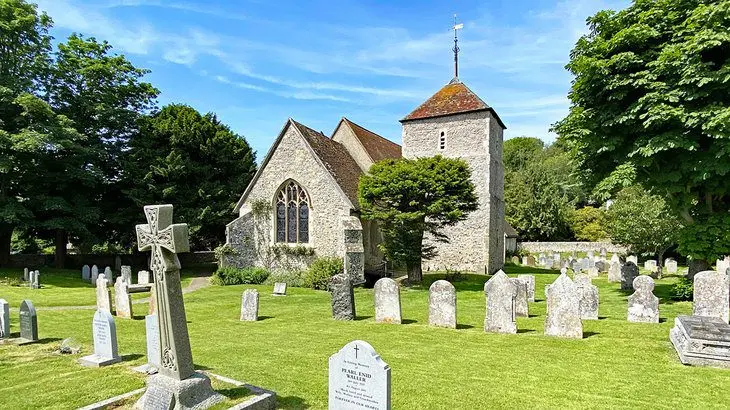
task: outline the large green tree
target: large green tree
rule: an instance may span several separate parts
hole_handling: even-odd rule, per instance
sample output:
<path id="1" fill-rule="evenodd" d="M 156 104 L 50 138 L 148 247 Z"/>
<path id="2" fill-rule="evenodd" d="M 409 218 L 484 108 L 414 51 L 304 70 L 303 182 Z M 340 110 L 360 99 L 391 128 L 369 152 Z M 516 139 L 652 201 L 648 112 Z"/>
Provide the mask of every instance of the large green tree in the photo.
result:
<path id="1" fill-rule="evenodd" d="M 633 169 L 638 183 L 667 198 L 673 213 L 682 217 L 686 225 L 679 237 L 680 251 L 693 258 L 711 260 L 720 255 L 730 253 L 730 235 L 715 234 L 730 231 L 730 163 L 727 159 L 730 152 L 730 0 L 638 0 L 620 12 L 602 11 L 587 20 L 591 31 L 580 39 L 573 50 L 568 68 L 575 77 L 570 95 L 572 105 L 569 116 L 554 126 L 563 143 L 571 147 L 585 175 L 594 185 L 620 170 Z"/>
<path id="2" fill-rule="evenodd" d="M 409 282 L 414 283 L 422 281 L 421 261 L 435 256 L 435 246 L 428 242 L 424 243 L 424 235 L 428 234 L 437 241 L 447 242 L 449 238 L 443 234 L 443 227 L 453 225 L 465 219 L 469 213 L 477 209 L 478 203 L 475 188 L 470 178 L 472 172 L 464 160 L 436 156 L 416 159 L 383 160 L 373 165 L 367 174 L 361 177 L 359 187 L 359 199 L 362 216 L 366 219 L 379 222 L 383 236 L 382 250 L 389 260 L 403 263 L 407 266 Z"/>
<path id="3" fill-rule="evenodd" d="M 125 182 L 127 193 L 135 202 L 130 218 L 130 223 L 139 219 L 141 206 L 157 203 L 171 203 L 175 205 L 176 217 L 190 226 L 191 243 L 195 249 L 212 249 L 225 240 L 225 225 L 230 222 L 235 204 L 251 180 L 256 171 L 255 154 L 244 138 L 236 134 L 218 120 L 214 114 L 202 115 L 187 105 L 167 105 L 157 113 L 143 119 L 139 130 L 131 139 L 125 166 Z"/>

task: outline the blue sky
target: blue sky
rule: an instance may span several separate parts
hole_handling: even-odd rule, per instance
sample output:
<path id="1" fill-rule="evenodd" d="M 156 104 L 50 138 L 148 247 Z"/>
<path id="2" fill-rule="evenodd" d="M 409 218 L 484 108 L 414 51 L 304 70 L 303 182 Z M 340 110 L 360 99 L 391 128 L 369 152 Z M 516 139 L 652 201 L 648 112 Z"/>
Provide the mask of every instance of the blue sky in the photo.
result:
<path id="1" fill-rule="evenodd" d="M 153 71 L 145 78 L 161 90 L 160 103 L 186 103 L 203 112 L 213 112 L 251 143 L 260 161 L 289 116 L 329 136 L 342 115 L 400 144 L 402 132 L 398 121 L 453 77 L 453 33 L 450 29 L 454 12 L 465 26 L 460 32 L 460 79 L 497 111 L 508 128 L 505 138 L 527 135 L 550 141 L 555 137 L 548 132 L 551 124 L 565 116 L 569 104 L 567 98 L 571 77 L 564 68 L 574 42 L 586 31 L 585 18 L 604 8 L 619 9 L 627 6 L 630 0 L 360 1 L 167 0 L 38 0 L 39 8 L 48 12 L 56 24 L 52 34 L 60 41 L 73 31 L 108 40 L 118 53 L 124 54 L 136 65 Z"/>

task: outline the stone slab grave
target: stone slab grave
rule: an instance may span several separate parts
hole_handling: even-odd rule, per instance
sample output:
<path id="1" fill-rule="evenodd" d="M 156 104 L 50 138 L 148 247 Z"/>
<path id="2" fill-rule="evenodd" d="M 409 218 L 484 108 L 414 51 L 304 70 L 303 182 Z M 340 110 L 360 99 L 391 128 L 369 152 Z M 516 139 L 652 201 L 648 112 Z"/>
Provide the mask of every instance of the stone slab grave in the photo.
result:
<path id="1" fill-rule="evenodd" d="M 99 308 L 94 315 L 92 323 L 92 329 L 94 348 L 94 354 L 80 358 L 79 362 L 82 366 L 89 367 L 101 367 L 120 362 L 121 358 L 118 353 L 116 329 L 114 319 L 110 312 Z"/>
<path id="2" fill-rule="evenodd" d="M 111 293 L 107 285 L 108 280 L 102 272 L 95 281 L 96 283 L 96 303 L 97 309 L 103 309 L 111 312 L 112 305 L 111 304 Z"/>
<path id="3" fill-rule="evenodd" d="M 627 319 L 629 322 L 652 323 L 659 323 L 659 299 L 652 293 L 655 286 L 653 279 L 646 275 L 640 275 L 634 279 L 633 283 L 634 293 L 628 297 L 628 308 Z"/>
<path id="4" fill-rule="evenodd" d="M 716 317 L 728 323 L 730 314 L 728 302 L 730 295 L 730 285 L 728 275 L 719 272 L 711 271 L 703 271 L 695 275 L 694 280 L 693 307 L 693 316 L 701 316 Z"/>
<path id="5" fill-rule="evenodd" d="M 668 273 L 677 273 L 678 271 L 678 264 L 676 260 L 675 260 L 670 259 L 665 262 L 665 266 L 667 270 Z"/>
<path id="6" fill-rule="evenodd" d="M 456 319 L 456 291 L 454 286 L 449 282 L 445 280 L 438 280 L 433 282 L 429 289 L 429 325 L 439 327 L 451 328 L 455 329 L 457 324 Z"/>
<path id="7" fill-rule="evenodd" d="M 554 282 L 546 287 L 546 291 L 547 313 L 544 326 L 546 335 L 567 338 L 583 338 L 582 323 L 580 316 L 580 296 L 577 287 L 564 271 Z"/>
<path id="8" fill-rule="evenodd" d="M 610 266 L 608 272 L 608 282 L 614 283 L 618 283 L 621 282 L 621 266 L 620 262 L 616 261 L 611 261 Z"/>
<path id="9" fill-rule="evenodd" d="M 533 267 L 536 266 L 536 262 L 535 257 L 530 255 L 530 256 L 527 257 L 527 261 L 526 265 L 529 266 Z"/>
<path id="10" fill-rule="evenodd" d="M 36 270 L 32 272 L 31 279 L 30 287 L 33 289 L 40 289 L 41 287 L 40 272 Z"/>
<path id="11" fill-rule="evenodd" d="M 91 269 L 91 280 L 92 286 L 96 286 L 99 274 L 99 270 L 97 266 L 98 265 L 93 265 Z"/>
<path id="12" fill-rule="evenodd" d="M 133 284 L 132 283 L 132 277 L 131 266 L 123 265 L 121 267 L 121 278 L 129 285 Z"/>
<path id="13" fill-rule="evenodd" d="M 24 268 L 24 274 L 23 278 L 24 282 L 29 282 L 29 270 L 26 266 L 26 268 Z"/>
<path id="14" fill-rule="evenodd" d="M 510 278 L 515 285 L 517 289 L 517 293 L 515 299 L 515 317 L 529 317 L 528 292 L 528 283 L 521 278 L 517 277 L 518 278 Z"/>
<path id="15" fill-rule="evenodd" d="M 287 283 L 283 282 L 277 282 L 274 284 L 273 293 L 271 293 L 275 296 L 286 296 L 287 288 Z"/>
<path id="16" fill-rule="evenodd" d="M 644 269 L 652 273 L 654 273 L 657 271 L 658 265 L 656 260 L 648 260 L 644 262 Z"/>
<path id="17" fill-rule="evenodd" d="M 109 284 L 110 286 L 113 285 L 114 281 L 114 276 L 111 267 L 107 266 L 104 271 L 103 273 L 104 273 L 107 279 L 110 283 Z"/>
<path id="18" fill-rule="evenodd" d="M 727 269 L 730 268 L 730 256 L 726 256 L 722 259 L 717 259 L 716 262 L 716 271 L 719 272 L 723 273 L 727 273 Z"/>
<path id="19" fill-rule="evenodd" d="M 258 290 L 252 289 L 246 289 L 242 294 L 240 318 L 241 321 L 258 321 L 259 295 Z"/>
<path id="20" fill-rule="evenodd" d="M 365 283 L 364 268 L 365 258 L 363 240 L 363 231 L 362 224 L 359 218 L 354 216 L 348 216 L 341 219 L 344 241 L 344 261 L 343 259 L 344 274 L 349 276 L 353 286 L 359 285 Z"/>
<path id="21" fill-rule="evenodd" d="M 85 281 L 90 281 L 91 277 L 91 267 L 90 269 L 89 265 L 83 265 L 81 275 L 82 273 L 82 280 Z"/>
<path id="22" fill-rule="evenodd" d="M 576 274 L 574 277 L 574 283 L 576 286 L 579 296 L 580 318 L 584 320 L 598 320 L 599 302 L 599 294 L 598 287 L 592 284 L 592 280 L 588 275 L 582 274 Z"/>
<path id="23" fill-rule="evenodd" d="M 484 291 L 487 299 L 484 326 L 484 332 L 504 333 L 517 334 L 517 329 L 516 322 L 515 301 L 518 291 L 517 287 L 509 277 L 500 269 L 484 284 Z"/>
<path id="24" fill-rule="evenodd" d="M 633 282 L 636 277 L 639 276 L 639 271 L 638 267 L 632 261 L 627 261 L 621 268 L 621 290 L 633 290 Z"/>
<path id="25" fill-rule="evenodd" d="M 670 331 L 670 339 L 682 363 L 686 365 L 730 368 L 730 325 L 718 317 L 692 316 L 677 316 L 675 320 L 674 326 Z"/>
<path id="26" fill-rule="evenodd" d="M 133 318 L 132 301 L 130 293 L 128 291 L 128 283 L 124 281 L 123 277 L 119 276 L 114 284 L 115 310 L 117 317 L 130 319 Z"/>
<path id="27" fill-rule="evenodd" d="M 332 302 L 332 310 L 333 318 L 337 320 L 355 320 L 355 310 L 354 293 L 351 281 L 349 276 L 342 273 L 333 276 L 330 283 L 330 287 Z"/>
<path id="28" fill-rule="evenodd" d="M 402 319 L 400 297 L 400 288 L 397 282 L 390 278 L 380 278 L 375 284 L 374 287 L 375 323 L 385 323 L 402 324 Z"/>
<path id="29" fill-rule="evenodd" d="M 36 309 L 30 300 L 23 300 L 20 306 L 19 314 L 20 338 L 17 343 L 21 345 L 39 342 L 38 333 L 38 326 Z"/>
<path id="30" fill-rule="evenodd" d="M 520 260 L 518 256 L 512 256 L 511 259 L 512 264 L 517 265 L 521 264 L 520 263 Z"/>
<path id="31" fill-rule="evenodd" d="M 132 369 L 138 372 L 148 374 L 156 374 L 161 363 L 160 352 L 159 325 L 156 313 L 145 316 L 146 342 L 147 363 L 134 368 Z"/>
<path id="32" fill-rule="evenodd" d="M 626 262 L 632 262 L 633 264 L 638 266 L 638 257 L 635 255 L 630 255 L 626 257 Z"/>
<path id="33" fill-rule="evenodd" d="M 349 343 L 329 358 L 328 395 L 328 410 L 368 409 L 375 410 L 391 410 L 391 368 L 387 365 L 368 342 L 356 340 Z"/>
<path id="34" fill-rule="evenodd" d="M 150 275 L 149 271 L 143 270 L 138 272 L 138 276 L 137 283 L 139 285 L 146 285 L 150 284 Z"/>
<path id="35" fill-rule="evenodd" d="M 9 306 L 8 302 L 4 299 L 0 299 L 0 339 L 6 340 L 10 338 L 10 315 Z"/>
<path id="36" fill-rule="evenodd" d="M 516 277 L 522 280 L 527 284 L 527 296 L 529 302 L 535 302 L 535 276 L 533 275 L 521 274 Z"/>

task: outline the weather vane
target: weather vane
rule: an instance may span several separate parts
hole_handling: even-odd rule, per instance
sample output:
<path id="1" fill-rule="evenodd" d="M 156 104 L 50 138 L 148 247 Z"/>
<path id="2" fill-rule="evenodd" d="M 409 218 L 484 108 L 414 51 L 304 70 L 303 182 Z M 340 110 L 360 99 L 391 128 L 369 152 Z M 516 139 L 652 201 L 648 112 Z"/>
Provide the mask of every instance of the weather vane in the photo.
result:
<path id="1" fill-rule="evenodd" d="M 464 26 L 462 22 L 457 24 L 457 17 L 454 13 L 454 23 L 453 27 L 454 33 L 454 45 L 453 49 L 454 55 L 454 68 L 455 78 L 458 78 L 458 52 L 459 52 L 457 31 L 460 29 L 463 29 Z"/>

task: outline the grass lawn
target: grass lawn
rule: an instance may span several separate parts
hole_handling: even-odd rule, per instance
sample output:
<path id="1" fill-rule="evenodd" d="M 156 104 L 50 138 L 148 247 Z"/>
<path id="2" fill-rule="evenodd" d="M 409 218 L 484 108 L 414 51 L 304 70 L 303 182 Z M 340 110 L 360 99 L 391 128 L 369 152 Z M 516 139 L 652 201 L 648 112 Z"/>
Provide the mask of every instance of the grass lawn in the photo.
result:
<path id="1" fill-rule="evenodd" d="M 456 284 L 459 330 L 428 327 L 428 284 L 442 276 L 426 274 L 424 286 L 401 289 L 404 325 L 374 324 L 373 292 L 369 289 L 355 289 L 358 321 L 340 322 L 331 319 L 329 293 L 291 287 L 287 297 L 272 297 L 270 286 L 212 286 L 184 296 L 196 367 L 278 392 L 280 408 L 327 408 L 327 358 L 353 339 L 369 341 L 392 369 L 392 400 L 394 409 L 557 408 L 726 408 L 730 395 L 726 389 L 730 374 L 727 370 L 681 366 L 667 337 L 676 315 L 691 313 L 691 303 L 666 301 L 674 277 L 659 280 L 655 292 L 661 299 L 661 324 L 626 323 L 626 293 L 606 281 L 605 274 L 593 282 L 600 287 L 600 321 L 584 321 L 584 340 L 568 340 L 543 336 L 545 314 L 544 287 L 558 276 L 554 271 L 508 265 L 510 277 L 520 273 L 536 273 L 536 303 L 530 303 L 530 318 L 518 318 L 519 335 L 485 334 L 483 330 L 485 303 L 482 275 L 467 275 Z M 0 344 L 0 408 L 69 408 L 81 406 L 144 386 L 144 378 L 129 369 L 145 361 L 144 320 L 116 320 L 119 344 L 125 362 L 102 369 L 82 368 L 75 360 L 91 351 L 91 310 L 39 311 L 39 332 L 43 343 L 21 347 Z M 246 287 L 256 287 L 261 293 L 259 322 L 239 322 L 241 294 Z M 68 274 L 67 285 L 30 292 L 33 300 L 63 299 L 66 293 L 92 289 L 80 283 L 75 272 Z M 79 355 L 61 356 L 53 353 L 61 339 L 72 337 L 85 348 Z M 16 309 L 11 314 L 12 332 L 17 332 L 17 289 L 0 286 L 0 297 L 9 298 Z M 53 283 L 50 273 L 45 283 Z M 145 308 L 136 309 L 139 316 Z"/>

